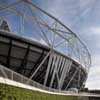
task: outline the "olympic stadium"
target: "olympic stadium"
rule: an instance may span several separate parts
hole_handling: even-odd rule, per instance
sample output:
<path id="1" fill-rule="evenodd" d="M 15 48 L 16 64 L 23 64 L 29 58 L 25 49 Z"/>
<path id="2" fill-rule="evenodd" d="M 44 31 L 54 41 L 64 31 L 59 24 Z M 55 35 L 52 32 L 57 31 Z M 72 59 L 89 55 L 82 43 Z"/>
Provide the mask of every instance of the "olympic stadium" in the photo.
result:
<path id="1" fill-rule="evenodd" d="M 11 80 L 31 86 L 34 86 L 41 89 L 51 91 L 66 92 L 70 89 L 74 88 L 79 90 L 84 86 L 88 76 L 89 69 L 91 66 L 91 57 L 89 52 L 86 46 L 77 35 L 73 32 L 59 20 L 43 10 L 33 3 L 32 3 L 27 0 L 21 0 L 10 4 L 0 3 L 0 77 Z"/>

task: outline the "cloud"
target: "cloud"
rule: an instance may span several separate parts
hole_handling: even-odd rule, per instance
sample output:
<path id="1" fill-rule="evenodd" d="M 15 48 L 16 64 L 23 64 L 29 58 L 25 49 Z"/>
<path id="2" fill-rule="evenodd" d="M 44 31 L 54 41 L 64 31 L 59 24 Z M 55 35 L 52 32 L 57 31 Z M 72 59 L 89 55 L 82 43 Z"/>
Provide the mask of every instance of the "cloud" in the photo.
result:
<path id="1" fill-rule="evenodd" d="M 88 79 L 86 83 L 86 87 L 88 87 L 90 89 L 100 89 L 100 55 L 95 55 L 92 60 L 93 60 L 93 62 L 92 66 L 90 70 Z"/>
<path id="2" fill-rule="evenodd" d="M 94 81 L 90 82 L 88 82 L 86 87 L 89 87 L 89 89 L 98 89 L 99 91 L 100 87 L 100 83 L 99 79 L 100 81 L 100 77 L 97 81 L 97 79 L 95 80 L 94 78 Z"/>
<path id="3" fill-rule="evenodd" d="M 86 6 L 87 6 L 95 0 L 79 0 L 80 5 L 82 8 Z"/>
<path id="4" fill-rule="evenodd" d="M 100 30 L 98 26 L 93 26 L 95 27 L 91 26 L 93 27 L 88 28 L 88 38 L 90 38 L 90 44 L 88 40 L 88 44 L 92 45 L 90 46 L 91 48 L 92 53 L 91 51 L 92 58 L 92 68 L 90 70 L 88 79 L 86 83 L 86 87 L 89 87 L 89 89 L 100 89 L 100 43 L 99 45 L 100 41 Z M 87 34 L 86 35 L 87 37 Z"/>
<path id="5" fill-rule="evenodd" d="M 47 1 L 41 0 L 39 0 L 37 1 L 41 3 L 39 7 L 41 6 L 41 7 L 49 13 L 50 13 L 54 16 L 62 21 L 66 25 L 71 27 L 73 31 L 80 35 L 80 38 L 84 40 L 87 46 L 91 49 L 92 61 L 92 66 L 90 70 L 88 79 L 86 83 L 86 87 L 89 87 L 91 89 L 100 89 L 100 55 L 100 23 L 99 19 L 100 17 L 100 13 L 98 9 L 100 9 L 100 1 L 98 0 L 45 0 Z M 35 41 L 39 42 L 43 44 L 46 44 L 44 40 L 40 39 Z M 36 0 L 34 0 L 35 3 Z M 41 5 L 42 3 L 42 7 Z M 35 40 L 34 38 L 33 40 Z"/>
<path id="6" fill-rule="evenodd" d="M 91 27 L 90 30 L 92 33 L 92 34 L 96 35 L 100 35 L 100 27 Z"/>
<path id="7" fill-rule="evenodd" d="M 100 0 L 32 0 L 33 2 L 34 3 L 39 4 L 39 7 L 44 9 L 45 10 L 49 13 L 50 13 L 54 16 L 62 21 L 66 26 L 70 26 L 72 30 L 81 36 L 79 37 L 85 41 L 87 46 L 91 49 L 92 61 L 92 66 L 90 70 L 89 76 L 87 81 L 86 86 L 90 88 L 99 88 L 100 90 L 100 55 L 100 21 L 99 22 L 100 15 L 100 10 L 99 12 L 100 6 Z M 33 37 L 27 37 L 33 40 L 42 44 L 47 45 L 45 41 L 42 39 L 37 39 Z M 14 0 L 9 0 L 12 1 Z M 15 26 L 14 24 L 13 26 Z"/>
<path id="8" fill-rule="evenodd" d="M 100 51 L 100 22 L 98 21 L 100 17 L 100 13 L 98 9 L 100 9 L 99 3 L 100 4 L 99 0 L 98 1 L 98 2 L 95 0 L 64 0 L 53 0 L 53 2 L 50 1 L 48 5 L 48 8 L 45 8 L 46 11 L 50 13 L 54 16 L 61 20 L 65 25 L 70 26 L 72 30 L 79 35 L 80 35 L 80 38 L 85 41 L 86 45 L 91 49 L 92 61 L 92 66 L 90 70 L 89 76 L 87 81 L 86 86 L 90 88 L 91 89 L 100 89 L 100 77 L 99 79 L 100 73 L 100 55 L 99 57 Z"/>

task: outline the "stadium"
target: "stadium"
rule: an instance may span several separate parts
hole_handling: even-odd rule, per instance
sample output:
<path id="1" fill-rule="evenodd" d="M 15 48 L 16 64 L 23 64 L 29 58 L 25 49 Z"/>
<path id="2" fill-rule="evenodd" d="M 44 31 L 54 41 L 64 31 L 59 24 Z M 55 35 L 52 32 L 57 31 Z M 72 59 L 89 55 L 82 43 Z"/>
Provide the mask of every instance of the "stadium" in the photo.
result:
<path id="1" fill-rule="evenodd" d="M 47 22 L 40 21 L 43 19 L 39 20 L 37 15 L 37 20 L 35 20 L 39 25 L 37 26 L 33 25 L 33 26 L 38 28 L 37 30 L 43 31 L 47 31 L 47 28 L 49 32 L 45 33 L 44 32 L 35 34 L 40 35 L 44 34 L 42 35 L 44 41 L 44 38 L 47 44 L 45 45 L 42 44 L 36 41 L 31 40 L 23 37 L 19 35 L 17 35 L 12 32 L 10 32 L 10 29 L 6 21 L 1 21 L 0 41 L 0 60 L 1 64 L 12 70 L 25 76 L 29 78 L 29 80 L 33 80 L 48 87 L 56 89 L 66 90 L 69 88 L 76 88 L 80 89 L 86 80 L 87 79 L 88 71 L 89 67 L 91 66 L 90 63 L 90 56 L 88 51 L 86 47 L 76 35 L 65 27 L 58 21 L 54 18 L 54 20 L 51 16 L 52 22 L 52 20 L 55 21 L 51 27 L 50 28 L 49 22 L 47 27 L 45 24 Z M 29 4 L 32 9 L 32 6 L 38 11 L 42 12 L 42 16 L 44 13 L 44 16 L 49 17 L 50 17 L 50 16 L 38 8 L 34 5 L 30 5 L 30 3 L 26 2 L 24 2 Z M 49 36 L 52 35 L 53 40 L 50 41 L 51 37 Z M 18 10 L 16 6 L 16 10 L 13 8 L 16 12 Z M 6 31 L 1 30 L 4 28 Z M 58 27 L 62 27 L 60 28 L 58 30 Z M 31 17 L 34 18 L 34 16 Z M 8 29 L 8 33 L 7 31 Z"/>
<path id="2" fill-rule="evenodd" d="M 27 0 L 21 0 L 14 3 L 6 5 L 7 4 L 1 3 L 0 4 L 0 77 L 2 77 L 21 83 L 28 85 L 37 87 L 44 90 L 53 91 L 58 91 L 63 92 L 67 91 L 71 89 L 75 89 L 79 90 L 84 86 L 88 76 L 89 69 L 91 66 L 91 57 L 87 48 L 80 38 L 59 20 L 32 3 Z M 29 34 L 32 33 L 32 35 Z"/>

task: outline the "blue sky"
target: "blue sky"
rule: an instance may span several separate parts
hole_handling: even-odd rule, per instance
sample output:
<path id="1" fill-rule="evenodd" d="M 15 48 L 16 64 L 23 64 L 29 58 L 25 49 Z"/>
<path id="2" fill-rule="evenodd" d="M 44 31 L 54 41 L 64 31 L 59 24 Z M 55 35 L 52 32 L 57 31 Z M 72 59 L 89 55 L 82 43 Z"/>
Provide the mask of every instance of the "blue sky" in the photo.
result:
<path id="1" fill-rule="evenodd" d="M 90 70 L 88 79 L 85 85 L 91 89 L 100 89 L 100 43 L 100 20 L 99 22 L 100 16 L 100 10 L 99 12 L 100 6 L 100 0 L 29 0 L 32 2 L 38 5 L 38 6 L 54 16 L 64 23 L 67 26 L 83 40 L 88 47 L 90 51 L 92 58 L 92 65 Z M 13 1 L 14 2 L 18 0 L 0 0 L 1 1 L 9 3 L 9 1 Z M 32 34 L 29 35 L 32 36 Z"/>
<path id="2" fill-rule="evenodd" d="M 99 12 L 100 6 L 100 0 L 38 0 L 35 2 L 36 0 L 33 0 L 34 4 L 35 3 L 45 10 L 50 13 L 54 16 L 59 19 L 66 25 L 82 39 L 88 47 L 90 51 L 92 58 L 92 65 L 90 70 L 88 79 L 86 85 L 88 87 L 91 89 L 100 89 L 100 20 L 99 22 L 100 16 L 100 10 Z"/>

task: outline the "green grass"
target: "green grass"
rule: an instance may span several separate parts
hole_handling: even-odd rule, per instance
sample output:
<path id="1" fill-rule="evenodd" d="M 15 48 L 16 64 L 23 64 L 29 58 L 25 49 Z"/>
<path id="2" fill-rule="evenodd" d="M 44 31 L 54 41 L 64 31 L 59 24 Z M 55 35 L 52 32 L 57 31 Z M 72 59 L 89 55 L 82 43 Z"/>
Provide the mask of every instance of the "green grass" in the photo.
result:
<path id="1" fill-rule="evenodd" d="M 39 91 L 34 91 L 22 88 L 12 86 L 4 84 L 1 84 L 0 82 L 0 100 L 78 100 L 78 97 L 73 96 L 69 96 L 55 95 L 45 93 L 37 92 Z"/>

